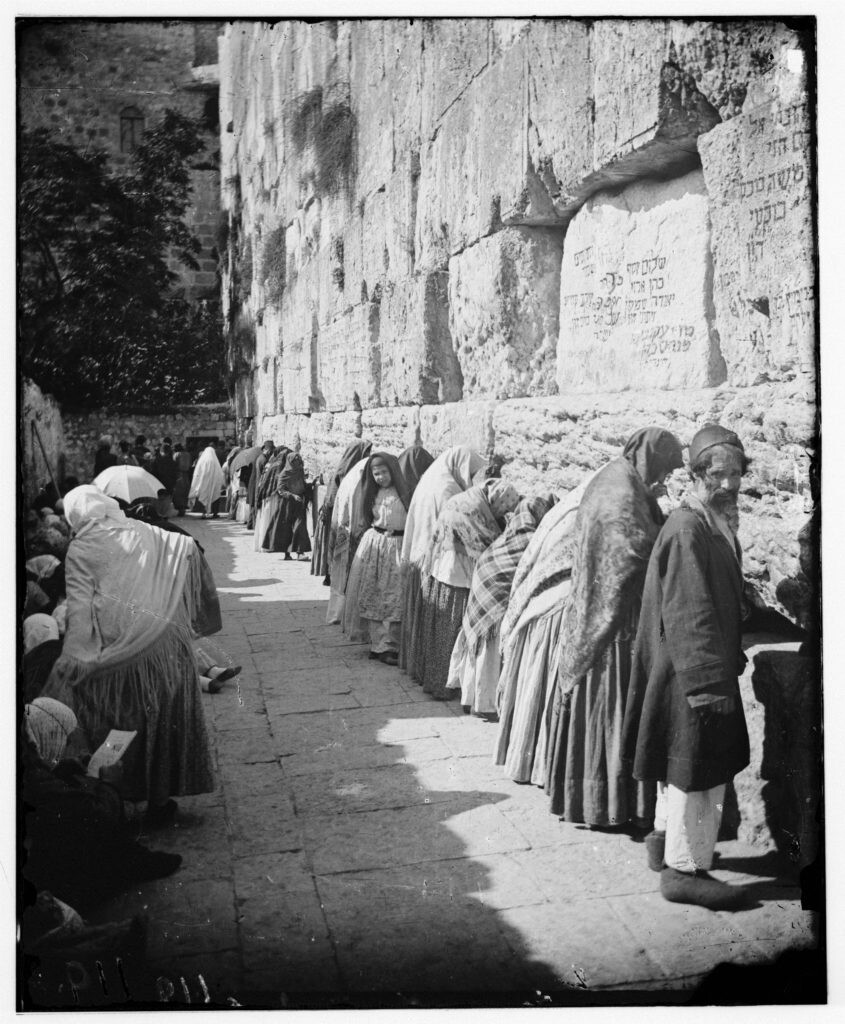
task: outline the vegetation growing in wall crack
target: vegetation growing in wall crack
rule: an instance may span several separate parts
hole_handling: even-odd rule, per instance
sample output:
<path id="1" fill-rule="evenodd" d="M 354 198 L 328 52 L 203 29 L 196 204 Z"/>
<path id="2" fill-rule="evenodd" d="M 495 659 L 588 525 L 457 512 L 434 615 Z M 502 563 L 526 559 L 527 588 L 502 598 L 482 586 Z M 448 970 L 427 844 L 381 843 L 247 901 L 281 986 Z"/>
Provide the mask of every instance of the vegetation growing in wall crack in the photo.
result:
<path id="1" fill-rule="evenodd" d="M 252 243 L 248 238 L 244 244 L 238 263 L 238 297 L 240 302 L 243 303 L 247 301 L 251 293 L 253 278 L 253 260 Z"/>
<path id="2" fill-rule="evenodd" d="M 262 257 L 265 279 L 265 293 L 266 301 L 272 305 L 279 305 L 286 285 L 287 256 L 286 247 L 286 228 L 280 225 L 269 233 L 265 238 L 263 245 Z"/>
<path id="3" fill-rule="evenodd" d="M 342 237 L 336 237 L 332 239 L 330 250 L 333 264 L 331 274 L 334 283 L 338 290 L 343 291 L 345 281 L 344 266 L 344 242 Z"/>
<path id="4" fill-rule="evenodd" d="M 308 144 L 313 148 L 315 168 L 314 175 L 314 188 L 318 195 L 333 195 L 350 185 L 354 172 L 354 148 L 356 125 L 355 115 L 348 102 L 339 99 L 325 107 L 322 89 L 317 87 L 299 96 L 296 102 L 290 120 L 289 136 L 294 147 L 300 154 Z"/>
<path id="5" fill-rule="evenodd" d="M 298 152 L 302 152 L 308 142 L 313 135 L 315 125 L 319 123 L 322 111 L 322 88 L 318 86 L 297 97 L 290 119 L 289 132 L 292 144 Z"/>

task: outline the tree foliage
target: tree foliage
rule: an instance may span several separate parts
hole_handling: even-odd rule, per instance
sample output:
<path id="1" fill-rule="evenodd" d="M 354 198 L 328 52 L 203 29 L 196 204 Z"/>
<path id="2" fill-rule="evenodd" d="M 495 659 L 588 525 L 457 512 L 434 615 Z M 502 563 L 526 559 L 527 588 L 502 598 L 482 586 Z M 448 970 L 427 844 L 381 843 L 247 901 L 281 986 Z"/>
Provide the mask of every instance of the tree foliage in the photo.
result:
<path id="1" fill-rule="evenodd" d="M 176 402 L 215 401 L 224 397 L 222 329 L 217 301 L 189 303 L 177 286 L 178 276 L 170 267 L 177 262 L 196 270 L 199 245 L 183 219 L 191 197 L 190 161 L 203 147 L 195 124 L 176 112 L 167 111 L 159 124 L 145 132 L 128 173 L 110 171 L 104 153 L 84 154 L 41 129 L 21 132 L 19 139 L 18 242 L 18 314 L 21 367 L 26 375 L 57 398 L 78 406 L 171 404 Z"/>

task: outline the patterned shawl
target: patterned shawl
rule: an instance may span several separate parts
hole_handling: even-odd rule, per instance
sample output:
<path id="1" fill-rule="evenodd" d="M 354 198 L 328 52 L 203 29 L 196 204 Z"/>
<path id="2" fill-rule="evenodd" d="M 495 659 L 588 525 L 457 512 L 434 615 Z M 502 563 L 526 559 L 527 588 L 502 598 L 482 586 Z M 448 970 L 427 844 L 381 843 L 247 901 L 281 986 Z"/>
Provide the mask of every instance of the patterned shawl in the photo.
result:
<path id="1" fill-rule="evenodd" d="M 475 650 L 479 641 L 488 638 L 499 625 L 506 611 L 512 583 L 519 561 L 539 523 L 555 502 L 554 495 L 522 500 L 504 532 L 479 558 L 474 571 L 469 599 L 462 625 L 465 640 L 470 650 Z"/>
<path id="2" fill-rule="evenodd" d="M 432 464 L 434 460 L 433 456 L 424 448 L 418 445 L 414 445 L 401 453 L 398 460 L 401 471 L 412 495 L 416 488 L 420 478 Z"/>
<path id="3" fill-rule="evenodd" d="M 469 587 L 476 562 L 502 532 L 502 527 L 493 506 L 500 506 L 496 509 L 503 518 L 509 500 L 511 509 L 517 504 L 518 496 L 512 487 L 500 480 L 492 480 L 454 496 L 447 501 L 439 515 L 433 541 L 429 573 L 436 579 L 451 586 Z M 504 495 L 505 488 L 509 492 L 510 500 Z"/>
<path id="4" fill-rule="evenodd" d="M 471 487 L 473 475 L 484 465 L 484 458 L 467 446 L 455 446 L 437 457 L 421 478 L 412 499 L 406 524 L 402 550 L 402 563 L 414 565 L 424 572 L 430 562 L 432 543 L 440 511 L 449 499 Z"/>
<path id="5" fill-rule="evenodd" d="M 641 596 L 648 560 L 662 521 L 658 506 L 631 460 L 622 457 L 613 460 L 593 479 L 585 491 L 576 518 L 572 539 L 572 584 L 564 612 L 561 630 L 561 660 L 559 674 L 559 692 L 564 695 L 571 691 L 600 656 Z"/>
<path id="6" fill-rule="evenodd" d="M 70 736 L 77 726 L 77 719 L 73 710 L 61 702 L 48 697 L 39 697 L 24 707 L 24 724 L 26 735 L 34 745 L 41 761 L 51 768 L 56 765 L 64 753 Z"/>

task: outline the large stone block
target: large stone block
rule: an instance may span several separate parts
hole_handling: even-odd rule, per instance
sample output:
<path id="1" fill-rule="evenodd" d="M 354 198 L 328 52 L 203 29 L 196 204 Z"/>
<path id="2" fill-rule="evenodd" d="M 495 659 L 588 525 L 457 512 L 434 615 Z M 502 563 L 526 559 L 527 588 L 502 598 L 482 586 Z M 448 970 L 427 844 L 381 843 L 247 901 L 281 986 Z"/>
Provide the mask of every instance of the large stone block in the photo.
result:
<path id="1" fill-rule="evenodd" d="M 461 368 L 454 354 L 449 327 L 448 298 L 448 273 L 414 275 L 403 280 L 386 282 L 382 291 L 380 306 L 381 400 L 384 405 L 396 405 L 460 400 L 462 393 Z"/>
<path id="2" fill-rule="evenodd" d="M 463 375 L 463 398 L 490 397 L 502 398 L 548 394 L 555 389 L 554 364 L 557 343 L 560 294 L 560 266 L 563 243 L 562 232 L 543 228 L 507 228 L 487 237 L 449 261 L 449 318 L 452 340 Z"/>
<path id="3" fill-rule="evenodd" d="M 352 34 L 351 75 L 351 97 L 356 119 L 356 194 L 366 196 L 384 184 L 393 171 L 393 113 L 391 99 L 391 79 L 392 63 L 387 49 L 386 30 L 387 23 L 383 20 L 360 21 Z"/>
<path id="4" fill-rule="evenodd" d="M 810 153 L 812 133 L 800 68 L 796 68 L 794 88 L 778 90 L 765 101 L 755 106 L 699 139 L 702 165 L 711 201 L 712 241 L 714 260 L 714 299 L 716 319 L 730 380 L 738 384 L 803 377 L 809 390 L 814 386 L 816 321 L 814 256 L 815 250 Z"/>
<path id="5" fill-rule="evenodd" d="M 331 321 L 320 326 L 319 339 L 315 338 L 314 345 L 316 355 L 318 387 L 315 391 L 316 407 L 330 411 L 357 410 L 379 405 L 381 377 L 380 314 L 378 303 L 368 302 L 351 307 Z"/>
<path id="6" fill-rule="evenodd" d="M 315 260 L 303 265 L 297 277 L 289 282 L 284 291 L 281 304 L 281 352 L 282 398 L 281 411 L 307 413 L 313 408 L 318 397 L 317 354 L 317 342 L 319 330 L 318 313 L 318 268 Z"/>
<path id="7" fill-rule="evenodd" d="M 364 410 L 361 415 L 361 423 L 362 437 L 372 440 L 374 450 L 384 450 L 397 455 L 415 443 L 419 436 L 420 424 L 419 406 L 403 406 L 399 407 L 383 407 Z"/>
<path id="8" fill-rule="evenodd" d="M 422 91 L 420 99 L 422 110 L 421 126 L 424 139 L 429 139 L 433 136 L 441 118 L 459 99 L 489 62 L 489 20 L 481 18 L 425 19 L 422 23 Z"/>
<path id="9" fill-rule="evenodd" d="M 420 443 L 432 454 L 436 456 L 452 446 L 466 444 L 485 456 L 492 454 L 494 439 L 492 426 L 494 403 L 479 401 L 468 403 L 451 403 L 434 406 L 423 406 L 420 410 Z"/>
<path id="10" fill-rule="evenodd" d="M 725 369 L 712 323 L 708 204 L 701 172 L 695 171 L 669 182 L 646 182 L 629 186 L 617 195 L 602 193 L 591 199 L 571 222 L 565 239 L 561 277 L 560 333 L 556 377 L 560 390 L 610 391 L 641 387 L 675 389 L 713 386 L 725 380 Z"/>

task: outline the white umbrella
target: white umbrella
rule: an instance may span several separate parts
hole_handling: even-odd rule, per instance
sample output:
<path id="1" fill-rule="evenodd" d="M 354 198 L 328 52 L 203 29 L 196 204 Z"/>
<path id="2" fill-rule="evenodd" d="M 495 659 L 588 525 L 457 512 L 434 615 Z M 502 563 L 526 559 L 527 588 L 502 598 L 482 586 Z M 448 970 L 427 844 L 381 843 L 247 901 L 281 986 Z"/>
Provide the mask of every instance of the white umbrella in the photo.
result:
<path id="1" fill-rule="evenodd" d="M 93 484 L 107 495 L 130 504 L 140 498 L 157 498 L 160 490 L 164 490 L 164 485 L 155 477 L 141 467 L 126 465 L 119 465 L 105 469 L 94 479 Z"/>

